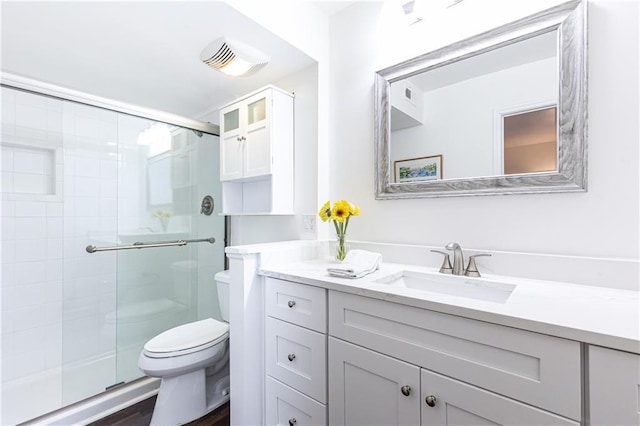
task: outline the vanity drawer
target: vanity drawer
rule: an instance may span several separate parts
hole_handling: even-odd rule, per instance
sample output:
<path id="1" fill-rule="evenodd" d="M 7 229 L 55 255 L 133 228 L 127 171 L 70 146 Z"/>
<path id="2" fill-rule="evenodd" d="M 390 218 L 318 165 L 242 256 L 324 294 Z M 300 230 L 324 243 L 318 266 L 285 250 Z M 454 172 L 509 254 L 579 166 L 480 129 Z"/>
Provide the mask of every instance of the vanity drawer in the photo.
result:
<path id="1" fill-rule="evenodd" d="M 326 335 L 287 323 L 267 316 L 265 328 L 266 373 L 322 403 L 326 403 L 327 396 L 326 383 L 326 357 L 327 339 Z"/>
<path id="2" fill-rule="evenodd" d="M 266 377 L 266 425 L 289 426 L 327 426 L 327 410 L 326 405 L 321 404 L 289 387 L 270 377 Z"/>
<path id="3" fill-rule="evenodd" d="M 581 366 L 580 343 L 512 328 L 375 299 L 338 292 L 329 291 L 329 335 L 334 336 L 471 384 L 550 411 L 577 420 L 581 418 Z"/>
<path id="4" fill-rule="evenodd" d="M 326 290 L 321 288 L 286 281 L 267 277 L 266 279 L 265 306 L 266 314 L 271 317 L 277 318 L 288 322 L 317 331 L 321 333 L 326 333 L 327 327 L 326 315 L 327 307 Z"/>

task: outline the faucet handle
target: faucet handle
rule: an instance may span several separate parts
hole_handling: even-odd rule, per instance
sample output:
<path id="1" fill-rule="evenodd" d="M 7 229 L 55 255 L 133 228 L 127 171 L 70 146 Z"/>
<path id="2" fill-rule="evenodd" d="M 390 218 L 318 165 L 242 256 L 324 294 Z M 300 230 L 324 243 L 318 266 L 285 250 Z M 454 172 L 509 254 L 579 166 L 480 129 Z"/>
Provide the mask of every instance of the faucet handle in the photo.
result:
<path id="1" fill-rule="evenodd" d="M 452 270 L 453 270 L 452 266 L 450 262 L 449 253 L 438 250 L 429 250 L 432 252 L 439 253 L 443 255 L 444 255 L 443 263 L 442 264 L 439 271 L 441 273 L 448 274 L 452 274 Z"/>
<path id="2" fill-rule="evenodd" d="M 485 253 L 480 253 L 482 254 L 478 254 L 469 256 L 469 260 L 468 265 L 465 272 L 465 276 L 475 277 L 479 277 L 481 276 L 478 270 L 475 260 L 476 257 L 488 256 L 492 256 L 491 254 Z"/>

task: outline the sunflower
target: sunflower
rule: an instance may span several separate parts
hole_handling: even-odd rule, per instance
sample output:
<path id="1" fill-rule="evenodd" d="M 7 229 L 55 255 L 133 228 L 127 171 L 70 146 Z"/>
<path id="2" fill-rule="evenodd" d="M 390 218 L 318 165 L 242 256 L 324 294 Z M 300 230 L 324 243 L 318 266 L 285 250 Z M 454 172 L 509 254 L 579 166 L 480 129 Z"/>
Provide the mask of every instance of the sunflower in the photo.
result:
<path id="1" fill-rule="evenodd" d="M 321 208 L 318 213 L 318 214 L 323 222 L 327 222 L 330 219 L 331 215 L 331 208 L 330 201 L 327 201 Z"/>
<path id="2" fill-rule="evenodd" d="M 336 202 L 331 210 L 331 218 L 336 221 L 342 223 L 350 216 L 351 212 L 351 205 L 348 201 L 344 200 L 340 200 Z"/>

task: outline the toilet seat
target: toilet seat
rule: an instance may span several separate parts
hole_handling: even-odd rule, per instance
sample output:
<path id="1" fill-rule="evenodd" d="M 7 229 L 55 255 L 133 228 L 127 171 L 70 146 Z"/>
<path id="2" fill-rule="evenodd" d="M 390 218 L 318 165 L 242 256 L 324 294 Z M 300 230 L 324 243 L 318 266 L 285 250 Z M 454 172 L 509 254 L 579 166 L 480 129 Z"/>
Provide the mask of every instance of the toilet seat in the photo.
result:
<path id="1" fill-rule="evenodd" d="M 208 318 L 207 319 L 190 323 L 175 327 L 160 334 L 148 341 L 144 346 L 143 353 L 147 356 L 153 358 L 166 358 L 180 356 L 204 350 L 228 339 L 229 324 Z"/>

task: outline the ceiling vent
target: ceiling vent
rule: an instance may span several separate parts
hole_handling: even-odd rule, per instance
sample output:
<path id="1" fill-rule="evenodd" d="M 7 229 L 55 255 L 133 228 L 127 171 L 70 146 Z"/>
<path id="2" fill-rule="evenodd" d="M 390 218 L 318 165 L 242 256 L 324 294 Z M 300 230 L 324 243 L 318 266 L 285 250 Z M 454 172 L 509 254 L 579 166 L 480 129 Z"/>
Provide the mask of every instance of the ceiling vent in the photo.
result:
<path id="1" fill-rule="evenodd" d="M 254 74 L 265 66 L 266 66 L 270 58 L 268 56 L 256 49 L 243 43 L 223 37 L 214 41 L 205 47 L 201 53 L 200 58 L 204 63 L 217 70 L 232 76 L 248 76 Z"/>

